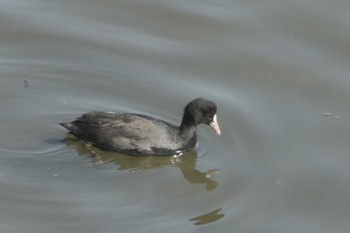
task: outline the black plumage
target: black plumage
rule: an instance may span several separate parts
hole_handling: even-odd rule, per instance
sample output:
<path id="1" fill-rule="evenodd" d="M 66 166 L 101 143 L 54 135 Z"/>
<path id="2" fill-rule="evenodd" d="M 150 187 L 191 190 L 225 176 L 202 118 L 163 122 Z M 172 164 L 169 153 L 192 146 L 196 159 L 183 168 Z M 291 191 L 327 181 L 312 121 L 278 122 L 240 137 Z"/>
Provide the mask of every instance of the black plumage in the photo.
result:
<path id="1" fill-rule="evenodd" d="M 176 126 L 162 120 L 141 114 L 125 113 L 97 112 L 89 112 L 74 120 L 73 122 L 61 123 L 61 125 L 69 130 L 75 136 L 86 141 L 103 150 L 110 151 L 115 151 L 136 156 L 155 155 L 172 155 L 184 152 L 194 148 L 197 140 L 196 133 L 196 125 L 203 123 L 209 125 L 213 128 L 218 135 L 220 135 L 220 130 L 216 118 L 216 114 L 217 108 L 215 103 L 201 98 L 197 98 L 186 105 L 180 126 Z"/>

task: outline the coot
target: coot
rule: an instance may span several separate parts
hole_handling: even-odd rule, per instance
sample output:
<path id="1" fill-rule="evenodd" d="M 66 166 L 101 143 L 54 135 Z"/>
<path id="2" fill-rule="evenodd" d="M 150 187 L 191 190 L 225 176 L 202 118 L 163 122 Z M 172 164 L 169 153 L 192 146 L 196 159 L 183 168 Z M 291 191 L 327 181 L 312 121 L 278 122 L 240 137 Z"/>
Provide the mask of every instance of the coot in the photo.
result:
<path id="1" fill-rule="evenodd" d="M 173 155 L 194 149 L 197 140 L 196 133 L 196 126 L 201 123 L 209 125 L 213 128 L 217 135 L 221 134 L 217 119 L 216 113 L 217 109 L 216 104 L 202 98 L 198 98 L 185 105 L 182 121 L 180 126 L 175 126 L 165 121 L 141 114 L 125 113 L 99 112 L 91 112 L 84 114 L 72 122 L 60 123 L 75 136 L 86 141 L 103 150 L 110 151 L 115 151 L 131 155 L 137 156 L 156 155 L 154 156 Z"/>

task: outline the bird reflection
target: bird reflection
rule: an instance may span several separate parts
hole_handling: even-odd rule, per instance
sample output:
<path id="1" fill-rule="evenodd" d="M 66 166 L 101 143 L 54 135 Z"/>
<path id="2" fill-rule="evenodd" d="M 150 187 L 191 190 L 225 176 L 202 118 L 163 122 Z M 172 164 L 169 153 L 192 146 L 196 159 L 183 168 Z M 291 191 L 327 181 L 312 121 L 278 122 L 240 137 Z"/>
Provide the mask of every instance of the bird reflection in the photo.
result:
<path id="1" fill-rule="evenodd" d="M 99 149 L 88 144 L 84 144 L 79 140 L 68 134 L 66 138 L 63 141 L 68 145 L 75 145 L 79 155 L 85 155 L 88 153 L 94 157 L 94 163 L 98 165 L 100 164 L 113 163 L 118 166 L 118 170 L 129 170 L 133 171 L 153 169 L 170 166 L 178 167 L 187 181 L 193 184 L 205 184 L 207 190 L 214 190 L 218 186 L 217 182 L 211 179 L 211 176 L 219 173 L 219 169 L 213 169 L 206 172 L 201 172 L 195 168 L 196 164 L 197 154 L 194 150 L 187 152 L 182 155 L 168 156 L 149 156 L 137 157 L 121 154 L 117 152 L 108 152 L 99 150 Z"/>
<path id="2" fill-rule="evenodd" d="M 200 215 L 200 216 L 195 217 L 191 219 L 190 220 L 190 221 L 194 221 L 194 225 L 202 225 L 217 221 L 225 216 L 225 214 L 219 212 L 223 210 L 220 208 L 219 208 L 215 210 L 205 214 Z"/>

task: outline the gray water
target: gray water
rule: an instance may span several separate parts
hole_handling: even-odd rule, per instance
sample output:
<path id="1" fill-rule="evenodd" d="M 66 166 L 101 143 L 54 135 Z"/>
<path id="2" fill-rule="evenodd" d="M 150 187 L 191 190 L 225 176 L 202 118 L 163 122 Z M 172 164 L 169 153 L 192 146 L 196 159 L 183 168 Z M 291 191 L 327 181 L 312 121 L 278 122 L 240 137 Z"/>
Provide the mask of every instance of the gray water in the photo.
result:
<path id="1" fill-rule="evenodd" d="M 316 233 L 348 233 L 350 228 L 350 77 L 350 24 L 350 1 L 278 0 L 241 1 L 221 0 L 157 1 L 83 0 L 0 0 L 0 7 L 0 220 L 0 233 L 111 232 L 126 233 L 183 232 Z M 223 134 L 218 137 L 206 126 L 199 127 L 199 139 L 195 150 L 178 158 L 135 158 L 114 153 L 99 152 L 104 163 L 97 166 L 96 160 L 76 139 L 66 138 L 67 132 L 57 123 L 71 120 L 85 112 L 94 110 L 143 113 L 175 123 L 180 122 L 183 106 L 198 96 L 210 99 L 218 104 L 218 119 Z"/>

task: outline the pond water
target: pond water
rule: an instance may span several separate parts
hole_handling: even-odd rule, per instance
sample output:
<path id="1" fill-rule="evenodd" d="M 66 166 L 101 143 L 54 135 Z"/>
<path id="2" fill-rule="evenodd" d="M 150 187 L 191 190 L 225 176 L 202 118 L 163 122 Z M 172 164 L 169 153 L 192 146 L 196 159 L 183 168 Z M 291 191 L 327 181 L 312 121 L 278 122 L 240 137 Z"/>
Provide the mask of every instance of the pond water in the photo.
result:
<path id="1" fill-rule="evenodd" d="M 350 205 L 350 65 L 350 25 L 350 1 L 276 0 L 248 1 L 236 0 L 143 1 L 129 0 L 63 0 L 59 1 L 35 0 L 0 0 L 0 7 L 0 199 L 0 231 L 8 233 L 85 232 L 117 233 L 174 232 L 220 232 L 293 233 L 297 232 L 340 233 L 349 231 Z M 217 137 L 208 126 L 200 126 L 196 150 L 179 157 L 158 158 L 154 157 L 136 158 L 115 153 L 99 152 L 104 163 L 98 165 L 95 158 L 82 147 L 80 141 L 67 137 L 67 131 L 58 123 L 71 120 L 85 112 L 93 110 L 143 113 L 175 123 L 180 123 L 183 107 L 197 96 L 209 99 L 218 104 L 218 120 L 223 134 Z"/>

